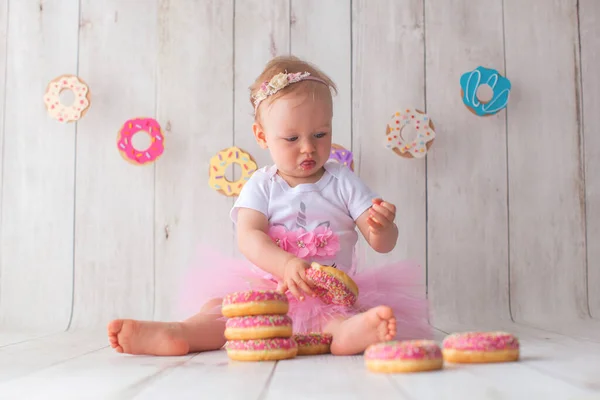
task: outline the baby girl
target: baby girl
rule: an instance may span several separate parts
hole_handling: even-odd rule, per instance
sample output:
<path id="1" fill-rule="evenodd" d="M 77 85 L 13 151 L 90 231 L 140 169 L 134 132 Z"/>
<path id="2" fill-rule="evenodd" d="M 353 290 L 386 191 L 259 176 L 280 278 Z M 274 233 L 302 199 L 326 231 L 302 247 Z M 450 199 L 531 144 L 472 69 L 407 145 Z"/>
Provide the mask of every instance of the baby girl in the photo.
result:
<path id="1" fill-rule="evenodd" d="M 109 343 L 119 352 L 135 354 L 175 355 L 218 349 L 224 345 L 225 320 L 220 314 L 221 298 L 229 292 L 252 289 L 272 289 L 286 293 L 290 301 L 290 314 L 296 332 L 319 331 L 333 334 L 331 352 L 336 355 L 360 354 L 372 343 L 399 338 L 422 338 L 430 336 L 426 300 L 411 292 L 419 285 L 420 268 L 407 262 L 398 262 L 380 266 L 357 266 L 355 248 L 360 232 L 374 252 L 387 253 L 394 249 L 398 236 L 395 205 L 379 197 L 348 167 L 331 160 L 333 103 L 332 96 L 337 90 L 331 79 L 316 67 L 293 56 L 281 56 L 270 61 L 250 89 L 255 118 L 251 129 L 259 146 L 269 151 L 273 164 L 257 170 L 244 186 L 229 215 L 236 226 L 239 249 L 247 260 L 206 261 L 199 278 L 190 280 L 198 298 L 197 314 L 182 322 L 161 322 L 114 319 L 108 326 Z M 333 265 L 349 274 L 358 285 L 360 293 L 357 305 L 347 307 L 324 304 L 314 296 L 313 287 L 305 272 L 312 260 L 324 265 Z"/>

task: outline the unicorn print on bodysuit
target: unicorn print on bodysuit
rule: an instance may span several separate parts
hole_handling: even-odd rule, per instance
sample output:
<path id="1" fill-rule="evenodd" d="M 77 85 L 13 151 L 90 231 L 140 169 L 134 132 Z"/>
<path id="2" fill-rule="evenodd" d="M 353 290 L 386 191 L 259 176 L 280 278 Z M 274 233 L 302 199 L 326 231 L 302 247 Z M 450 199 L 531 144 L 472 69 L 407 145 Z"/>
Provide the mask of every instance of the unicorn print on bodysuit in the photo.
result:
<path id="1" fill-rule="evenodd" d="M 306 213 L 306 204 L 301 201 L 296 216 L 294 227 L 290 229 L 284 223 L 275 223 L 271 224 L 268 234 L 275 243 L 282 249 L 295 255 L 300 258 L 307 259 L 331 258 L 335 256 L 340 249 L 339 237 L 330 229 L 330 221 L 319 222 L 311 229 L 307 229 L 308 224 Z"/>

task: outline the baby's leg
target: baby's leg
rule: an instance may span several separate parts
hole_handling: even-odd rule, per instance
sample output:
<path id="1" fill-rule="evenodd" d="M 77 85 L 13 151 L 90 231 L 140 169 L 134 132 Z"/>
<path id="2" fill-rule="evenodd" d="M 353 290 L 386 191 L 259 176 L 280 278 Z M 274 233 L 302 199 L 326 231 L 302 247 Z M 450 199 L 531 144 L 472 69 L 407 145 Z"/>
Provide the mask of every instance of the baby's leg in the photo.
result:
<path id="1" fill-rule="evenodd" d="M 396 334 L 396 321 L 392 309 L 387 306 L 377 306 L 365 312 L 346 319 L 338 319 L 330 321 L 325 327 L 324 331 L 332 334 L 333 338 L 331 349 L 332 354 L 337 355 L 349 355 L 361 353 L 371 344 L 383 341 L 392 340 Z"/>
<path id="2" fill-rule="evenodd" d="M 225 327 L 225 322 L 219 320 L 222 316 L 214 314 L 208 314 L 207 310 L 221 303 L 221 299 L 215 299 L 204 306 L 199 313 L 182 322 L 163 322 L 128 320 L 112 320 L 108 326 L 108 335 L 111 346 L 118 352 L 132 354 L 143 354 L 165 356 L 185 355 L 191 352 L 196 352 L 220 349 L 225 343 L 224 333 Z"/>

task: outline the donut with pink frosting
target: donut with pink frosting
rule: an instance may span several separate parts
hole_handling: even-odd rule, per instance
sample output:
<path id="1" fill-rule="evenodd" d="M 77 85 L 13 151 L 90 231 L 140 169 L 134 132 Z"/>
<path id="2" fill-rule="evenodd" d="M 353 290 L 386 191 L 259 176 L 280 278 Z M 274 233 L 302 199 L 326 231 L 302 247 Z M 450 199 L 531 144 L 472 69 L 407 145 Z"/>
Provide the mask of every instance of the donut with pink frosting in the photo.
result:
<path id="1" fill-rule="evenodd" d="M 241 340 L 262 339 L 278 337 L 288 337 L 292 336 L 292 319 L 286 315 L 280 315 L 272 314 L 270 315 L 258 315 L 234 317 L 227 320 L 224 334 L 226 339 L 231 340 Z"/>
<path id="2" fill-rule="evenodd" d="M 246 340 L 231 340 L 226 342 L 225 348 L 230 359 L 240 361 L 270 361 L 288 359 L 296 357 L 298 350 L 297 344 L 293 338 L 270 338 L 268 339 Z"/>
<path id="3" fill-rule="evenodd" d="M 344 272 L 332 266 L 324 266 L 312 261 L 311 268 L 306 268 L 306 276 L 314 285 L 313 291 L 321 300 L 327 304 L 332 304 L 346 306 L 352 306 L 357 301 L 359 290 L 355 282 Z"/>
<path id="4" fill-rule="evenodd" d="M 517 361 L 519 359 L 520 347 L 519 340 L 512 334 L 505 332 L 465 332 L 461 333 L 455 333 L 447 336 L 442 343 L 442 350 L 445 361 L 453 363 L 485 363 Z"/>
<path id="5" fill-rule="evenodd" d="M 273 290 L 251 290 L 231 293 L 224 297 L 222 303 L 222 314 L 226 317 L 232 317 L 271 314 L 287 314 L 289 307 L 289 303 L 287 297 L 283 294 Z"/>
<path id="6" fill-rule="evenodd" d="M 133 118 L 125 122 L 119 131 L 117 141 L 117 147 L 122 157 L 129 162 L 135 165 L 142 165 L 153 162 L 159 158 L 163 154 L 165 138 L 159 123 L 154 118 Z M 132 140 L 133 136 L 143 131 L 150 136 L 151 142 L 150 146 L 146 149 L 136 149 L 133 145 Z"/>
<path id="7" fill-rule="evenodd" d="M 330 348 L 332 341 L 332 335 L 328 333 L 322 333 L 313 332 L 309 333 L 299 333 L 292 336 L 298 345 L 298 355 L 313 355 L 330 353 Z"/>
<path id="8" fill-rule="evenodd" d="M 428 340 L 408 340 L 404 341 L 390 341 L 373 344 L 366 349 L 364 355 L 366 367 L 372 372 L 389 373 L 401 373 L 430 371 L 442 369 L 443 365 L 443 358 L 440 347 L 434 341 Z"/>

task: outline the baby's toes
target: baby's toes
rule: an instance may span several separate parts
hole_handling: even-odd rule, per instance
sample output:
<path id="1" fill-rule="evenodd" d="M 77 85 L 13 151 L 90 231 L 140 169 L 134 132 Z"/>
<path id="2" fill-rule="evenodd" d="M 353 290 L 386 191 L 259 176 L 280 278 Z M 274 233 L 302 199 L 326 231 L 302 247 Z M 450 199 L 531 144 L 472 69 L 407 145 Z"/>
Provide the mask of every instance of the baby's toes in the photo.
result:
<path id="1" fill-rule="evenodd" d="M 396 335 L 397 332 L 395 326 L 392 330 L 391 328 L 388 333 L 390 337 L 389 340 L 393 339 Z"/>
<path id="2" fill-rule="evenodd" d="M 396 321 L 395 319 L 388 321 L 388 333 L 390 337 L 390 339 L 394 337 L 395 336 L 397 331 Z"/>

